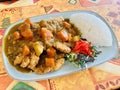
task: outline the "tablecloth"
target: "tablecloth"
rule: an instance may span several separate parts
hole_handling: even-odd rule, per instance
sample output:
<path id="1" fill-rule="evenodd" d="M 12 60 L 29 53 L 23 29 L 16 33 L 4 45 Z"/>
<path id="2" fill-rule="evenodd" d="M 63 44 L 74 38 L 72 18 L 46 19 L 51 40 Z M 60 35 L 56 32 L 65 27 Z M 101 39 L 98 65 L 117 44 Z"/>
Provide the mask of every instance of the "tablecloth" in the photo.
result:
<path id="1" fill-rule="evenodd" d="M 35 89 L 24 89 L 24 90 L 115 90 L 115 89 L 120 87 L 120 46 L 119 48 L 119 53 L 112 59 L 106 62 L 95 67 L 67 75 L 50 79 L 45 80 L 31 81 L 32 82 L 19 81 L 14 79 L 8 75 L 4 67 L 2 59 L 2 52 L 1 48 L 2 40 L 4 33 L 7 27 L 14 22 L 21 19 L 44 14 L 54 13 L 66 11 L 81 10 L 88 10 L 93 11 L 97 13 L 103 17 L 111 27 L 115 34 L 117 38 L 119 45 L 120 45 L 120 0 L 13 0 L 9 0 L 5 2 L 0 2 L 0 90 L 13 90 L 14 87 L 19 84 L 23 83 Z M 18 90 L 23 90 L 22 88 Z"/>

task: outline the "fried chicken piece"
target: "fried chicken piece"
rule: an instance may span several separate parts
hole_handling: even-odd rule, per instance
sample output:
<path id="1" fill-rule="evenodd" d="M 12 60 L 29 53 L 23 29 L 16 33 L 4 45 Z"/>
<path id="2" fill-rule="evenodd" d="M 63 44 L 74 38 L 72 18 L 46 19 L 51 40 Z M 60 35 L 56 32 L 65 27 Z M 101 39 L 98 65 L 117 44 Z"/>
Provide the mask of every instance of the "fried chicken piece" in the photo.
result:
<path id="1" fill-rule="evenodd" d="M 57 59 L 55 62 L 55 66 L 53 67 L 48 67 L 44 65 L 40 65 L 40 66 L 34 69 L 35 73 L 39 74 L 43 74 L 46 73 L 60 69 L 64 63 L 65 59 L 63 58 L 59 58 L 61 59 Z"/>
<path id="2" fill-rule="evenodd" d="M 52 67 L 45 67 L 43 73 L 46 73 L 51 72 Z"/>
<path id="3" fill-rule="evenodd" d="M 53 67 L 53 71 L 60 69 L 64 63 L 65 59 L 66 58 L 59 58 L 61 59 L 57 59 L 55 62 L 55 66 Z"/>
<path id="4" fill-rule="evenodd" d="M 52 67 L 42 66 L 42 65 L 34 69 L 35 73 L 40 74 L 48 73 L 49 72 L 53 71 Z"/>
<path id="5" fill-rule="evenodd" d="M 37 30 L 40 29 L 40 25 L 36 23 L 33 23 L 32 26 L 32 28 Z"/>
<path id="6" fill-rule="evenodd" d="M 34 72 L 38 74 L 43 74 L 43 66 L 41 65 L 38 67 L 34 68 Z"/>
<path id="7" fill-rule="evenodd" d="M 71 51 L 71 49 L 66 45 L 60 42 L 55 42 L 53 46 L 58 50 L 64 53 L 70 53 Z"/>
<path id="8" fill-rule="evenodd" d="M 64 54 L 62 52 L 61 54 L 57 54 L 55 57 L 55 59 L 57 59 L 64 58 Z"/>
<path id="9" fill-rule="evenodd" d="M 34 69 L 35 73 L 40 74 L 48 73 L 49 72 L 52 70 L 52 67 L 48 67 L 44 65 L 40 65 L 40 66 Z"/>
<path id="10" fill-rule="evenodd" d="M 47 27 L 48 24 L 46 20 L 41 20 L 39 24 L 41 27 Z"/>
<path id="11" fill-rule="evenodd" d="M 30 63 L 28 67 L 29 68 L 33 70 L 38 63 L 39 59 L 39 57 L 34 54 L 36 53 L 32 53 L 30 57 Z"/>
<path id="12" fill-rule="evenodd" d="M 27 57 L 24 57 L 20 66 L 23 68 L 27 67 L 28 66 L 30 62 L 30 58 L 26 56 Z"/>
<path id="13" fill-rule="evenodd" d="M 14 61 L 14 65 L 22 64 L 21 63 L 24 57 L 22 54 L 20 54 L 17 56 L 16 57 Z"/>

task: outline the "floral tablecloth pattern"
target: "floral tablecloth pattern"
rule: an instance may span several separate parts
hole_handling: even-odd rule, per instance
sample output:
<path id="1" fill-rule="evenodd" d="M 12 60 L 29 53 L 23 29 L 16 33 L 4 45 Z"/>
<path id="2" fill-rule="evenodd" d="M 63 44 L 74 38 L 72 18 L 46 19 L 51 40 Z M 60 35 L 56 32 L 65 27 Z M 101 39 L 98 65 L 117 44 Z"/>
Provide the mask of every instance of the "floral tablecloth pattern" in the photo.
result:
<path id="1" fill-rule="evenodd" d="M 107 62 L 92 68 L 67 75 L 55 78 L 45 80 L 41 80 L 32 82 L 26 82 L 15 80 L 8 75 L 5 70 L 2 59 L 2 53 L 1 49 L 2 39 L 5 31 L 8 26 L 18 20 L 29 17 L 45 14 L 61 12 L 65 11 L 80 10 L 90 10 L 96 12 L 102 16 L 110 25 L 116 36 L 119 44 L 120 46 L 120 0 L 12 0 L 11 2 L 8 0 L 10 2 L 0 2 L 0 90 L 13 90 L 13 86 L 14 87 L 21 82 L 22 82 L 32 87 L 36 90 L 111 90 L 120 87 L 120 47 L 119 49 L 119 53 L 111 60 L 110 60 Z"/>

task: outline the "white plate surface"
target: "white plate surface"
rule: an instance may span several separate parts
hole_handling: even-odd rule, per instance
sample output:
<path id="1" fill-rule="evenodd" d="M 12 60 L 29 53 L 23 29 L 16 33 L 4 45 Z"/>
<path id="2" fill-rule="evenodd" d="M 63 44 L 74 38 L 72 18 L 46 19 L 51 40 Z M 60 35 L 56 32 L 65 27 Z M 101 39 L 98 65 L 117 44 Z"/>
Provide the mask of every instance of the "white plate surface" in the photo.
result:
<path id="1" fill-rule="evenodd" d="M 37 16 L 30 18 L 32 21 L 33 22 L 37 22 L 43 19 L 48 19 L 57 17 L 61 16 L 65 18 L 69 18 L 72 14 L 79 13 L 84 13 L 88 14 L 93 15 L 98 18 L 102 20 L 102 22 L 106 24 L 107 27 L 109 27 L 109 29 L 112 35 L 113 43 L 112 41 L 112 46 L 106 47 L 102 47 L 97 49 L 103 52 L 102 53 L 98 55 L 98 56 L 94 62 L 88 63 L 87 67 L 89 68 L 105 62 L 109 60 L 115 56 L 117 54 L 118 50 L 118 44 L 115 36 L 111 28 L 110 27 L 102 17 L 95 13 L 90 11 L 71 11 L 69 12 L 62 12 L 58 13 L 50 14 L 45 15 Z M 38 75 L 34 73 L 23 73 L 16 70 L 9 62 L 6 55 L 5 55 L 4 51 L 5 45 L 4 47 L 4 42 L 3 42 L 2 47 L 2 55 L 5 67 L 9 75 L 15 79 L 20 80 L 28 81 L 39 80 L 47 79 L 56 77 L 68 74 L 78 71 L 83 70 L 80 68 L 76 67 L 72 64 L 68 62 L 64 62 L 66 63 L 62 66 L 62 68 L 56 71 L 41 75 Z M 4 41 L 5 38 L 9 30 L 15 25 L 24 21 L 25 20 L 22 20 L 18 21 L 10 25 L 7 29 L 4 36 L 3 40 Z"/>

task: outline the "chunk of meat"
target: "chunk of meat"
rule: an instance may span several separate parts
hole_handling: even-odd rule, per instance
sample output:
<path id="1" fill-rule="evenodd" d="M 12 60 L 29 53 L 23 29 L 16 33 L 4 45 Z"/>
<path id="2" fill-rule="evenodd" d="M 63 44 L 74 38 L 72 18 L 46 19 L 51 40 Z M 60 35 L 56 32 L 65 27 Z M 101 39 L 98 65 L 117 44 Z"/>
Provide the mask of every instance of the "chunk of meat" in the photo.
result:
<path id="1" fill-rule="evenodd" d="M 34 72 L 38 74 L 43 74 L 43 66 L 41 65 L 38 67 L 34 68 Z"/>
<path id="2" fill-rule="evenodd" d="M 30 58 L 26 56 L 27 57 L 24 57 L 20 66 L 23 68 L 27 67 L 28 66 L 30 62 Z"/>
<path id="3" fill-rule="evenodd" d="M 16 57 L 14 61 L 14 65 L 17 65 L 21 63 L 24 57 L 22 54 L 20 54 L 17 56 Z"/>
<path id="4" fill-rule="evenodd" d="M 32 53 L 30 57 L 30 63 L 28 67 L 29 68 L 33 70 L 38 63 L 39 59 L 39 56 L 36 56 L 35 53 Z"/>
<path id="5" fill-rule="evenodd" d="M 66 45 L 60 42 L 55 42 L 53 46 L 58 50 L 64 53 L 70 53 L 71 51 L 71 49 Z"/>
<path id="6" fill-rule="evenodd" d="M 41 28 L 42 27 L 46 27 L 47 25 L 47 21 L 45 20 L 41 20 L 40 23 Z"/>
<path id="7" fill-rule="evenodd" d="M 43 65 L 41 65 L 33 70 L 36 72 L 34 73 L 41 74 L 47 73 L 51 71 L 51 67 L 47 67 Z"/>
<path id="8" fill-rule="evenodd" d="M 33 23 L 32 28 L 37 29 L 41 28 L 40 27 L 39 24 L 35 23 Z"/>
<path id="9" fill-rule="evenodd" d="M 50 40 L 45 40 L 46 49 L 47 48 L 52 47 L 54 42 L 54 39 L 48 39 Z"/>
<path id="10" fill-rule="evenodd" d="M 63 27 L 62 25 L 64 20 L 62 17 L 57 17 L 59 18 L 52 18 L 49 22 L 49 23 L 53 29 L 53 33 L 54 32 L 58 31 L 64 28 Z"/>
<path id="11" fill-rule="evenodd" d="M 47 73 L 52 71 L 50 70 L 53 68 L 49 67 L 45 67 L 43 73 Z"/>

